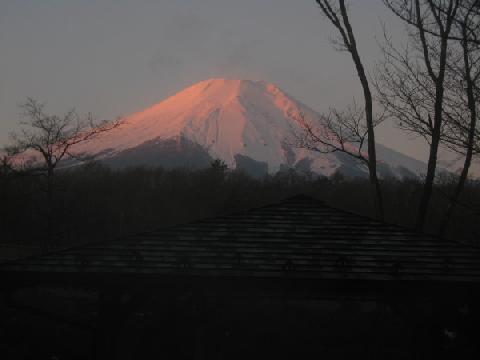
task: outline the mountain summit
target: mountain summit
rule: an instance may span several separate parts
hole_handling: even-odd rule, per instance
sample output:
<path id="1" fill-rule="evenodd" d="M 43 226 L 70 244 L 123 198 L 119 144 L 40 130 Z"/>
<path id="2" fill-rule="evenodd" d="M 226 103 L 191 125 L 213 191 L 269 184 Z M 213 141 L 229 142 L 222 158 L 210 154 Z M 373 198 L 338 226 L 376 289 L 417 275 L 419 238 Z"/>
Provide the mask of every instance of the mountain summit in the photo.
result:
<path id="1" fill-rule="evenodd" d="M 93 154 L 99 154 L 99 159 L 116 166 L 138 165 L 145 164 L 149 165 L 202 167 L 207 165 L 212 159 L 220 158 L 231 168 L 243 168 L 258 174 L 264 172 L 274 173 L 284 168 L 308 169 L 323 175 L 332 175 L 336 170 L 352 175 L 365 173 L 365 169 L 344 154 L 322 154 L 302 149 L 297 149 L 286 145 L 294 132 L 301 130 L 294 119 L 301 113 L 308 119 L 318 119 L 318 113 L 298 101 L 273 84 L 261 81 L 222 79 L 209 79 L 193 85 L 151 107 L 127 117 L 124 125 L 100 138 L 81 145 L 77 150 Z M 378 144 L 378 157 L 381 163 L 379 168 L 384 174 L 402 176 L 409 175 L 423 171 L 424 164 Z"/>

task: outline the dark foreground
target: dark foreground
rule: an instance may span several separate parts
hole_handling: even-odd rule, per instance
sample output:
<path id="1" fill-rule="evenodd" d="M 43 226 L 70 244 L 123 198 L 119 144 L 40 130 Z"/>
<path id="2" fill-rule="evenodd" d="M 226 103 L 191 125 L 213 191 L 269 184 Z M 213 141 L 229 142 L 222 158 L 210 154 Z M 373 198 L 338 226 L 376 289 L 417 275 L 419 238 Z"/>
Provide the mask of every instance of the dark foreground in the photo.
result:
<path id="1" fill-rule="evenodd" d="M 281 202 L 255 209 L 123 237 L 112 241 L 96 242 L 0 265 L 3 281 L 1 303 L 0 348 L 6 359 L 131 359 L 144 358 L 191 359 L 299 358 L 348 359 L 355 357 L 375 359 L 475 359 L 479 357 L 480 250 L 470 246 L 415 232 L 336 209 L 310 197 L 297 196 Z"/>

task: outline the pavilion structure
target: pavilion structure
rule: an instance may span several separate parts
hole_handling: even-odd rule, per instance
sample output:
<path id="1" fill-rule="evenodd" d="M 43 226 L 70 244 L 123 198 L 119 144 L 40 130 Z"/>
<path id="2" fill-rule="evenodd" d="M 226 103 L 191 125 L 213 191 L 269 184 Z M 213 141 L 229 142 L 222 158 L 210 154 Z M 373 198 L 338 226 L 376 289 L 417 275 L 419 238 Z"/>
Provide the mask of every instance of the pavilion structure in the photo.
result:
<path id="1" fill-rule="evenodd" d="M 301 195 L 271 205 L 108 241 L 98 242 L 15 261 L 1 265 L 2 291 L 0 314 L 4 320 L 0 332 L 4 334 L 0 344 L 7 352 L 42 353 L 60 358 L 134 359 L 152 357 L 174 359 L 237 359 L 258 358 L 281 359 L 306 358 L 340 359 L 364 356 L 373 359 L 462 359 L 479 358 L 480 329 L 480 250 L 463 244 L 434 237 L 337 209 L 313 198 Z"/>

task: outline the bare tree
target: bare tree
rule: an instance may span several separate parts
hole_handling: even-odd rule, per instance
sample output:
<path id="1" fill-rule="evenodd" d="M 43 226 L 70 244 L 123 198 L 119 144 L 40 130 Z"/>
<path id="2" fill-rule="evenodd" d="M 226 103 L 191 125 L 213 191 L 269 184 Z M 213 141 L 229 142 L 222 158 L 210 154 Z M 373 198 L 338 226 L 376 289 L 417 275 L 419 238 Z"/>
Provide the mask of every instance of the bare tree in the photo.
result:
<path id="1" fill-rule="evenodd" d="M 45 177 L 46 181 L 47 232 L 48 236 L 52 236 L 53 226 L 53 211 L 54 179 L 55 171 L 63 160 L 70 159 L 82 159 L 84 155 L 74 151 L 75 145 L 95 138 L 120 126 L 123 120 L 119 119 L 96 123 L 90 114 L 83 118 L 72 109 L 62 116 L 48 114 L 45 110 L 45 105 L 29 97 L 21 106 L 24 116 L 21 122 L 21 132 L 11 134 L 12 143 L 6 150 L 14 168 L 19 166 L 22 156 L 34 155 L 34 160 L 29 166 L 29 173 Z M 45 248 L 49 244 L 43 244 Z"/>
<path id="2" fill-rule="evenodd" d="M 451 55 L 449 45 L 450 38 L 455 17 L 461 0 L 448 0 L 444 1 L 430 0 L 383 0 L 385 4 L 391 11 L 408 25 L 409 44 L 403 51 L 397 50 L 389 40 L 384 48 L 385 58 L 377 74 L 376 87 L 379 93 L 379 99 L 386 109 L 388 114 L 397 118 L 399 126 L 426 139 L 430 146 L 428 162 L 423 191 L 418 210 L 416 222 L 416 228 L 421 230 L 424 226 L 433 189 L 436 172 L 438 152 L 445 126 L 444 115 L 447 63 Z"/>
<path id="3" fill-rule="evenodd" d="M 0 154 L 0 172 L 1 174 L 5 174 L 11 172 L 12 170 L 11 158 L 5 153 L 6 154 Z"/>
<path id="4" fill-rule="evenodd" d="M 359 79 L 363 90 L 364 100 L 364 115 L 361 119 L 365 126 L 361 125 L 356 121 L 359 119 L 357 115 L 350 119 L 340 112 L 332 112 L 333 118 L 340 121 L 338 126 L 329 120 L 330 116 L 324 119 L 326 124 L 331 125 L 331 130 L 350 129 L 348 138 L 353 139 L 354 134 L 362 136 L 356 137 L 356 141 L 362 143 L 367 141 L 367 154 L 366 158 L 360 151 L 354 154 L 350 151 L 345 151 L 345 146 L 340 142 L 340 147 L 338 148 L 327 146 L 326 149 L 340 151 L 343 147 L 343 152 L 352 155 L 366 164 L 368 168 L 370 184 L 375 205 L 376 217 L 382 220 L 384 216 L 383 201 L 379 181 L 377 175 L 377 164 L 375 142 L 375 123 L 373 111 L 373 102 L 369 82 L 358 49 L 352 26 L 350 22 L 347 6 L 344 0 L 332 1 L 334 0 L 315 0 L 325 16 L 335 28 L 339 34 L 338 39 L 333 42 L 339 50 L 349 52 L 352 58 Z M 321 145 L 325 145 L 324 142 L 331 143 L 331 138 L 322 139 L 324 134 L 313 131 L 313 128 L 306 127 L 306 135 L 311 137 L 309 140 L 305 139 L 311 146 L 316 141 Z M 336 141 L 341 140 L 344 136 L 337 136 Z M 339 131 L 336 135 L 341 135 Z"/>
<path id="5" fill-rule="evenodd" d="M 439 234 L 444 234 L 466 183 L 473 156 L 478 151 L 479 135 L 477 120 L 477 108 L 480 97 L 480 45 L 477 41 L 480 33 L 480 15 L 478 11 L 480 4 L 480 0 L 465 0 L 459 7 L 454 23 L 454 33 L 452 38 L 457 39 L 456 43 L 460 48 L 458 52 L 460 59 L 455 59 L 447 64 L 450 73 L 459 78 L 453 83 L 457 102 L 453 101 L 452 111 L 447 112 L 450 126 L 448 130 L 446 142 L 448 147 L 465 156 L 463 166 L 456 186 L 449 205 L 440 225 Z"/>
<path id="6" fill-rule="evenodd" d="M 311 120 L 304 114 L 300 114 L 295 117 L 296 122 L 300 125 L 301 131 L 295 133 L 295 146 L 322 153 L 344 153 L 354 158 L 367 168 L 368 172 L 369 158 L 365 151 L 365 144 L 368 138 L 368 130 L 365 120 L 365 111 L 354 102 L 353 105 L 342 111 L 332 108 L 328 114 L 321 114 L 318 119 Z M 383 121 L 384 116 L 375 116 L 374 128 Z"/>

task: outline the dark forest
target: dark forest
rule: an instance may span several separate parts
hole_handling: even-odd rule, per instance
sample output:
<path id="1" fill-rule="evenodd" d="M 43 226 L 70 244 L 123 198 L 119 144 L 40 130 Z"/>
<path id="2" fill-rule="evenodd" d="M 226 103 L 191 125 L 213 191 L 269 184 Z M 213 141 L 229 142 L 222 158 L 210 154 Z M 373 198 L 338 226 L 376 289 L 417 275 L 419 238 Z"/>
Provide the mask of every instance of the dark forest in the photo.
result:
<path id="1" fill-rule="evenodd" d="M 11 247 L 10 256 L 23 255 L 43 249 L 58 249 L 99 240 L 111 239 L 135 233 L 239 211 L 275 202 L 296 194 L 307 194 L 324 201 L 329 205 L 373 218 L 374 210 L 366 178 L 350 178 L 338 173 L 330 177 L 321 177 L 289 170 L 261 178 L 253 178 L 241 171 L 230 170 L 220 161 L 215 161 L 210 168 L 199 170 L 151 168 L 143 167 L 113 170 L 96 162 L 59 171 L 55 177 L 53 193 L 52 216 L 53 227 L 49 234 L 48 226 L 49 206 L 46 194 L 46 179 L 42 176 L 30 176 L 28 172 L 4 170 L 0 173 L 0 197 L 1 201 L 0 228 L 2 235 L 2 246 Z M 411 209 L 417 207 L 423 184 L 417 179 L 384 178 L 381 182 L 385 198 L 385 217 L 387 222 L 413 229 L 415 217 Z M 478 246 L 480 197 L 480 182 L 472 180 L 468 182 L 444 237 L 451 240 Z M 453 174 L 443 174 L 436 185 L 432 205 L 425 232 L 438 234 L 441 219 L 449 204 L 457 179 Z"/>

